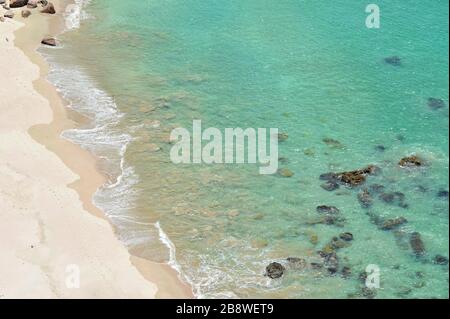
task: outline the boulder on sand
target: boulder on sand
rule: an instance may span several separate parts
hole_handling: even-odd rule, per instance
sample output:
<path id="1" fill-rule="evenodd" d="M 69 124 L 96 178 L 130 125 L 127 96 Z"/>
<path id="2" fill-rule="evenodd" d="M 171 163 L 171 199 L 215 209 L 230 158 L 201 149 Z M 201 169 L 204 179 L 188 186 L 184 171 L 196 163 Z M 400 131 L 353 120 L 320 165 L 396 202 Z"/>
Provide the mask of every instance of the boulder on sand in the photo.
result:
<path id="1" fill-rule="evenodd" d="M 53 38 L 46 38 L 42 40 L 41 43 L 42 44 L 49 46 L 54 46 L 52 47 L 56 46 L 56 40 Z"/>
<path id="2" fill-rule="evenodd" d="M 28 4 L 28 0 L 11 0 L 10 3 L 10 8 L 17 8 L 26 6 Z"/>
<path id="3" fill-rule="evenodd" d="M 55 8 L 54 7 L 53 3 L 49 2 L 48 2 L 46 6 L 44 6 L 44 8 L 39 12 L 43 13 L 50 14 L 55 14 L 56 12 Z"/>

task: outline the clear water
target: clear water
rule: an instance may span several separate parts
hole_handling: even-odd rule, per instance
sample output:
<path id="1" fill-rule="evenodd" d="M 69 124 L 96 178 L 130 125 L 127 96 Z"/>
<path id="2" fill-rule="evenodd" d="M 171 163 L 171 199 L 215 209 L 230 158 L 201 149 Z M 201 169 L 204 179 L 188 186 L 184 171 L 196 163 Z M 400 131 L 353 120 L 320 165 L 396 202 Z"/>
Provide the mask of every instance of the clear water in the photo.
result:
<path id="1" fill-rule="evenodd" d="M 139 1 L 97 0 L 85 5 L 81 27 L 60 37 L 65 48 L 45 51 L 54 68 L 50 77 L 75 109 L 92 119 L 91 125 L 65 132 L 64 136 L 90 149 L 102 158 L 101 167 L 112 180 L 96 194 L 95 201 L 113 220 L 119 235 L 134 254 L 153 260 L 172 263 L 193 286 L 198 297 L 348 298 L 357 296 L 361 289 L 359 274 L 370 264 L 379 265 L 381 273 L 381 288 L 377 292 L 377 298 L 448 298 L 448 266 L 435 265 L 431 261 L 436 254 L 449 255 L 448 199 L 437 197 L 438 191 L 449 189 L 448 48 L 448 1 L 378 1 L 381 11 L 381 30 L 365 28 L 365 1 L 257 0 L 195 0 Z M 290 178 L 258 175 L 258 166 L 214 165 L 175 165 L 170 162 L 168 137 L 172 128 L 180 126 L 190 128 L 194 119 L 201 119 L 205 127 L 276 127 L 289 134 L 289 139 L 280 145 L 280 155 L 287 160 L 281 164 L 296 174 Z M 326 172 L 358 169 L 374 163 L 383 169 L 379 176 L 369 178 L 367 184 L 380 183 L 388 190 L 405 193 L 407 209 L 376 200 L 371 209 L 362 208 L 357 199 L 358 189 L 341 188 L 333 193 L 320 188 L 319 175 Z M 310 262 L 317 259 L 317 252 L 342 231 L 352 232 L 355 238 L 351 245 L 338 251 L 340 267 L 349 266 L 353 272 L 349 278 L 309 269 L 288 271 L 282 279 L 271 280 L 264 276 L 264 268 L 272 261 L 285 262 L 286 257 L 303 257 Z M 338 206 L 345 221 L 343 227 L 311 223 L 320 217 L 315 207 L 322 204 Z M 388 218 L 403 216 L 410 221 L 397 232 L 379 230 L 370 220 L 370 214 Z M 397 167 L 398 159 L 411 154 L 422 156 L 429 165 L 422 169 L 407 170 Z M 420 260 L 413 255 L 407 239 L 411 232 L 420 232 L 428 253 Z M 429 97 L 444 99 L 447 107 L 437 110 L 430 109 L 426 103 Z M 402 66 L 388 65 L 383 59 L 395 55 L 402 58 Z M 326 137 L 341 142 L 341 147 L 333 147 L 323 142 Z M 376 145 L 384 145 L 384 153 L 376 149 Z M 177 251 L 166 249 L 173 244 Z M 310 241 L 317 235 L 317 244 Z"/>

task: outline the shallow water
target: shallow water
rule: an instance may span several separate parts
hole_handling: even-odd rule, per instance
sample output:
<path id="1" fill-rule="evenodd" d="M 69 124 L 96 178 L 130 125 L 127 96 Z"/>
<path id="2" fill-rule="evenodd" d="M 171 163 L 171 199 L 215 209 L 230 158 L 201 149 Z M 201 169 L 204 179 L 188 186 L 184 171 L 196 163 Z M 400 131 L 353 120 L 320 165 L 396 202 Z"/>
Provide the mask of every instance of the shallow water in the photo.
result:
<path id="1" fill-rule="evenodd" d="M 61 38 L 64 48 L 44 51 L 54 68 L 50 77 L 73 107 L 92 119 L 92 126 L 66 132 L 64 136 L 90 149 L 102 158 L 101 167 L 111 178 L 110 183 L 96 194 L 95 201 L 112 219 L 121 238 L 135 254 L 157 261 L 170 261 L 194 287 L 198 297 L 238 297 L 343 298 L 360 296 L 361 286 L 359 275 L 369 264 L 379 265 L 381 273 L 381 289 L 377 290 L 378 298 L 448 298 L 448 266 L 435 265 L 431 261 L 436 254 L 448 256 L 448 199 L 437 197 L 438 191 L 449 189 L 448 170 L 448 1 L 434 1 L 430 4 L 419 1 L 377 1 L 382 11 L 381 30 L 366 29 L 365 1 L 278 1 L 246 0 L 213 1 L 179 0 L 135 2 L 97 0 L 85 6 L 80 28 L 64 34 Z M 175 165 L 170 162 L 168 137 L 172 128 L 180 126 L 190 128 L 194 119 L 201 119 L 204 127 L 276 128 L 289 134 L 288 140 L 280 144 L 280 156 L 287 159 L 280 164 L 296 173 L 292 178 L 259 175 L 257 165 Z M 408 208 L 375 200 L 372 209 L 362 208 L 357 198 L 358 189 L 341 188 L 333 193 L 323 190 L 318 176 L 322 173 L 362 168 L 373 163 L 382 168 L 382 174 L 368 178 L 367 184 L 383 184 L 389 192 L 404 192 Z M 264 276 L 264 267 L 273 261 L 285 262 L 286 257 L 302 257 L 311 262 L 317 259 L 317 252 L 335 236 L 344 231 L 351 232 L 355 238 L 351 245 L 338 251 L 340 267 L 349 266 L 353 273 L 347 280 L 339 274 L 331 276 L 324 270 L 289 270 L 282 279 L 271 280 Z M 342 227 L 311 223 L 320 217 L 315 207 L 322 204 L 338 206 L 345 221 Z M 369 218 L 374 215 L 389 218 L 404 216 L 409 222 L 397 232 L 379 230 Z M 410 170 L 398 168 L 399 158 L 415 153 L 428 162 L 424 168 Z M 428 254 L 416 259 L 409 246 L 408 239 L 411 232 L 420 232 Z M 447 107 L 437 110 L 430 109 L 426 103 L 429 97 L 445 99 Z M 384 58 L 395 55 L 402 58 L 401 66 L 386 64 Z M 340 142 L 333 146 L 322 142 L 327 138 Z M 382 144 L 385 151 L 376 150 Z"/>

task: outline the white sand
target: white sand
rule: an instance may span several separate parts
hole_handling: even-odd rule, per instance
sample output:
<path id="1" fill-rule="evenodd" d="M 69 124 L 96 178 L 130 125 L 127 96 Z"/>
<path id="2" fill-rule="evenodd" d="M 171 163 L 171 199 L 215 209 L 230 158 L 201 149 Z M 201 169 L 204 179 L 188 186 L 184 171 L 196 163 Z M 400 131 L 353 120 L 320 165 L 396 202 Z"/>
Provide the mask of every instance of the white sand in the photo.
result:
<path id="1" fill-rule="evenodd" d="M 14 46 L 14 31 L 23 26 L 21 22 L 8 19 L 0 24 L 0 298 L 154 298 L 157 291 L 157 286 L 143 277 L 131 262 L 129 252 L 115 236 L 112 228 L 106 220 L 95 216 L 84 209 L 78 193 L 68 186 L 80 178 L 66 166 L 59 157 L 31 137 L 28 132 L 31 127 L 38 124 L 49 124 L 54 117 L 49 102 L 34 89 L 33 82 L 38 79 L 40 70 L 21 50 Z M 67 288 L 66 281 L 74 274 L 72 264 L 80 269 L 80 288 Z"/>

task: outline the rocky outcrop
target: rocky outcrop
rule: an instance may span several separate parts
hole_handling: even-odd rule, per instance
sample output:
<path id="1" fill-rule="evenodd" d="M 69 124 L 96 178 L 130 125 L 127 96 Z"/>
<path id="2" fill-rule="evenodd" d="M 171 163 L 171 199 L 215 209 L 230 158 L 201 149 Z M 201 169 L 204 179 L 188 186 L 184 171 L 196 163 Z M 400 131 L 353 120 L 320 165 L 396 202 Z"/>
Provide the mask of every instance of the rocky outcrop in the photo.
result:
<path id="1" fill-rule="evenodd" d="M 339 182 L 347 186 L 353 187 L 361 185 L 365 183 L 367 175 L 376 175 L 380 170 L 380 168 L 374 165 L 370 165 L 365 168 L 353 171 L 351 171 L 336 173 L 331 172 L 320 175 L 320 180 L 326 180 L 330 182 Z"/>
<path id="2" fill-rule="evenodd" d="M 266 268 L 266 276 L 267 276 L 272 279 L 274 279 L 281 278 L 283 275 L 285 271 L 285 267 L 279 263 L 275 262 L 271 262 Z"/>
<path id="3" fill-rule="evenodd" d="M 417 156 L 413 155 L 411 156 L 405 157 L 400 160 L 398 164 L 402 167 L 418 167 L 423 166 L 423 160 Z"/>

